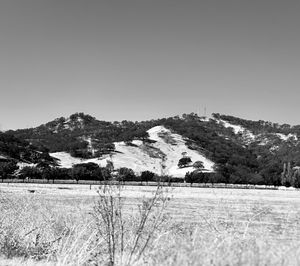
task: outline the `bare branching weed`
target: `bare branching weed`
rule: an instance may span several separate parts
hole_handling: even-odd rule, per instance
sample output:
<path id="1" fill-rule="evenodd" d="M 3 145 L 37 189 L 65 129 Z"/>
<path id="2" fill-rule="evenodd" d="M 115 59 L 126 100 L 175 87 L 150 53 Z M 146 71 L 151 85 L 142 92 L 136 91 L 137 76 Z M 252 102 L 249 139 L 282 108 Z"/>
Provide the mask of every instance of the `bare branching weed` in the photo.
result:
<path id="1" fill-rule="evenodd" d="M 158 187 L 151 198 L 143 198 L 138 206 L 138 211 L 131 215 L 124 213 L 124 199 L 121 194 L 122 190 L 122 186 L 115 186 L 105 185 L 99 188 L 99 198 L 93 212 L 93 216 L 96 222 L 99 237 L 105 244 L 99 252 L 108 255 L 105 262 L 109 265 L 132 265 L 140 261 L 153 244 L 153 239 L 155 239 L 157 233 L 165 221 L 166 217 L 164 211 L 169 198 L 163 192 L 162 187 Z M 96 259 L 106 259 L 98 255 Z"/>

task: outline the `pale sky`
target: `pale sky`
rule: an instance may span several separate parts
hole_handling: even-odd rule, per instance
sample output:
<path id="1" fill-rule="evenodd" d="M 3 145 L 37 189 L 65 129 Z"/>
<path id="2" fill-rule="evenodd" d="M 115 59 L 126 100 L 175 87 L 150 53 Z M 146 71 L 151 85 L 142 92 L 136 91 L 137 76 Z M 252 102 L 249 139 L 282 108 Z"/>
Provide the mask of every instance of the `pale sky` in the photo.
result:
<path id="1" fill-rule="evenodd" d="M 300 67 L 300 1 L 264 0 L 217 0 L 185 0 L 93 0 L 2 0 L 0 5 L 0 122 L 2 130 L 36 126 L 62 116 L 68 116 L 75 112 L 84 112 L 102 120 L 144 120 L 200 111 L 206 106 L 209 113 L 217 112 L 254 120 L 262 119 L 282 123 L 300 124 L 299 109 Z"/>

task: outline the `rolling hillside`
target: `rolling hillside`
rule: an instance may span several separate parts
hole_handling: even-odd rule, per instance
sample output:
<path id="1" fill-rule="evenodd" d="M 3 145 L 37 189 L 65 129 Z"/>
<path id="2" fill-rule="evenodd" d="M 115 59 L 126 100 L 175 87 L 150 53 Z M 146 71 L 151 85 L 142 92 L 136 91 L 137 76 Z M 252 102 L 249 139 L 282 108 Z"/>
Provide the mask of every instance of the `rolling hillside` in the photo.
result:
<path id="1" fill-rule="evenodd" d="M 265 121 L 253 121 L 220 114 L 214 114 L 210 117 L 200 117 L 193 113 L 180 116 L 137 122 L 126 121 L 116 122 L 103 121 L 82 113 L 76 113 L 67 118 L 61 117 L 35 128 L 17 130 L 8 132 L 16 137 L 33 145 L 39 150 L 48 152 L 54 157 L 60 160 L 61 167 L 71 167 L 75 164 L 85 162 L 94 162 L 101 166 L 105 166 L 107 160 L 112 160 L 115 168 L 126 167 L 133 169 L 137 173 L 148 170 L 161 175 L 171 175 L 175 177 L 183 177 L 186 173 L 196 170 L 190 166 L 182 169 L 177 166 L 179 159 L 185 156 L 191 157 L 192 162 L 201 161 L 204 165 L 205 171 L 210 172 L 216 170 L 215 180 L 219 182 L 267 184 L 282 184 L 284 180 L 289 180 L 298 173 L 294 171 L 300 164 L 300 126 L 281 125 Z"/>
<path id="2" fill-rule="evenodd" d="M 149 138 L 150 142 L 144 142 L 140 140 L 135 140 L 130 143 L 120 142 L 115 142 L 115 151 L 112 153 L 98 158 L 88 159 L 81 159 L 72 157 L 69 153 L 63 152 L 51 153 L 52 156 L 60 160 L 61 167 L 70 168 L 74 164 L 91 162 L 96 163 L 102 167 L 106 167 L 107 160 L 111 160 L 113 163 L 115 168 L 127 167 L 133 169 L 135 173 L 140 173 L 147 170 L 155 173 L 159 175 L 168 175 L 178 177 L 185 177 L 186 172 L 194 170 L 191 163 L 189 167 L 180 168 L 176 165 L 183 155 L 191 157 L 192 162 L 200 161 L 204 163 L 204 172 L 212 172 L 214 163 L 210 160 L 200 153 L 187 147 L 184 139 L 180 135 L 172 133 L 171 131 L 162 126 L 157 126 L 148 130 Z"/>

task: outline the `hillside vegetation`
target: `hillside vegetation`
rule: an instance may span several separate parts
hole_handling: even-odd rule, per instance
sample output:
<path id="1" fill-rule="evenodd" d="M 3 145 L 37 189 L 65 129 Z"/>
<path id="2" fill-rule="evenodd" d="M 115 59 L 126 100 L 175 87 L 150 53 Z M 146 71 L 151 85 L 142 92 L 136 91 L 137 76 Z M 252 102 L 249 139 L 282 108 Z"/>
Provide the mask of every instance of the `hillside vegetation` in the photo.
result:
<path id="1" fill-rule="evenodd" d="M 84 161 L 96 162 L 100 167 L 107 167 L 103 164 L 110 158 L 118 158 L 117 163 L 123 155 L 124 164 L 117 165 L 117 168 L 125 167 L 132 168 L 142 162 L 144 154 L 156 154 L 160 159 L 160 168 L 163 168 L 164 160 L 168 162 L 168 157 L 173 156 L 173 166 L 176 171 L 164 172 L 160 170 L 161 174 L 169 174 L 176 178 L 181 176 L 177 160 L 184 156 L 185 151 L 181 150 L 182 154 L 178 154 L 179 150 L 168 148 L 168 153 L 165 158 L 161 147 L 154 149 L 159 143 L 157 139 L 152 139 L 149 133 L 154 128 L 164 128 L 171 133 L 166 134 L 160 133 L 159 139 L 170 146 L 176 147 L 180 144 L 169 135 L 176 134 L 182 138 L 189 152 L 194 151 L 203 157 L 199 159 L 201 165 L 205 160 L 212 162 L 215 174 L 204 178 L 202 169 L 189 168 L 185 169 L 184 173 L 190 182 L 210 182 L 264 184 L 269 185 L 288 185 L 299 186 L 300 146 L 299 147 L 300 126 L 281 125 L 264 121 L 253 121 L 225 115 L 213 114 L 211 118 L 200 117 L 193 113 L 179 116 L 140 122 L 133 122 L 129 121 L 115 122 L 100 121 L 93 117 L 82 113 L 76 113 L 67 118 L 59 118 L 38 127 L 7 132 L 21 141 L 29 143 L 45 154 L 49 152 L 59 159 L 68 158 L 72 167 L 74 158 L 78 158 L 75 164 Z M 130 161 L 133 152 L 135 153 L 143 148 L 145 153 L 141 154 L 140 159 L 136 160 L 136 164 Z M 139 169 L 133 169 L 135 173 L 148 170 L 154 172 L 158 175 L 157 166 L 149 167 L 144 163 L 147 168 Z M 66 163 L 62 159 L 61 164 Z M 170 164 L 167 168 L 171 169 Z"/>

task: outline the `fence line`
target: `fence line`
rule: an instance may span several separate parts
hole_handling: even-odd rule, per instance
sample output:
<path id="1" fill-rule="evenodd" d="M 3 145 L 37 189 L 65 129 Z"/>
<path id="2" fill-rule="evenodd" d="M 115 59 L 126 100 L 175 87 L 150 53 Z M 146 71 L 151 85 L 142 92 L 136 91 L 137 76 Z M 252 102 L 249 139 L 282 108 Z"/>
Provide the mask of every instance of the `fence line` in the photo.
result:
<path id="1" fill-rule="evenodd" d="M 71 184 L 78 185 L 101 185 L 109 183 L 109 184 L 116 185 L 121 183 L 122 185 L 139 186 L 156 186 L 159 184 L 166 187 L 187 187 L 210 188 L 218 188 L 241 189 L 260 189 L 277 190 L 282 188 L 274 186 L 261 185 L 243 184 L 236 184 L 214 183 L 185 183 L 187 182 L 181 183 L 158 182 L 132 181 L 126 181 L 122 182 L 114 181 L 103 181 L 81 180 L 78 181 L 74 180 L 56 180 L 34 179 L 27 179 L 29 180 L 23 179 L 0 179 L 0 183 L 5 183 L 7 184 L 12 183 L 35 184 L 58 184 L 73 185 Z"/>

